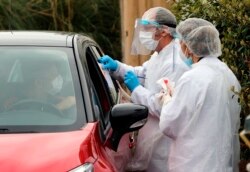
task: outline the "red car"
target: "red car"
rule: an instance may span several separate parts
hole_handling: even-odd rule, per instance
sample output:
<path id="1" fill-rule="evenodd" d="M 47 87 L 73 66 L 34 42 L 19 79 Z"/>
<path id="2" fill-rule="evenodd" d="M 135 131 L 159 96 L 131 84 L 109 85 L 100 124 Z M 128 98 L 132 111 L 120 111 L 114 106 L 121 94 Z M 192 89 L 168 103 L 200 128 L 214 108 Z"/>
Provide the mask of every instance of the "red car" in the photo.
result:
<path id="1" fill-rule="evenodd" d="M 104 75 L 96 60 L 103 54 L 100 48 L 93 40 L 86 36 L 73 33 L 49 32 L 15 31 L 13 32 L 0 32 L 0 137 L 0 171 L 5 172 L 47 172 L 51 171 L 56 172 L 74 171 L 89 172 L 105 172 L 117 171 L 115 161 L 111 149 L 116 151 L 122 136 L 126 133 L 137 130 L 145 124 L 148 113 L 148 109 L 144 106 L 130 103 L 119 104 L 119 90 L 116 83 L 110 78 L 109 74 Z"/>

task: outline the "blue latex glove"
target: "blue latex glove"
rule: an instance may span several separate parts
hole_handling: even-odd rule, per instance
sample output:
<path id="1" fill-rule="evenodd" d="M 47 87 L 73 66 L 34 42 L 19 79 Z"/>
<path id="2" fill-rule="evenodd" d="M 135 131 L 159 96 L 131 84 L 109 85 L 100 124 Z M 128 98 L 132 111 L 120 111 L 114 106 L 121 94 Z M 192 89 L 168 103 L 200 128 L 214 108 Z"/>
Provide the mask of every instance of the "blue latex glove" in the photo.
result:
<path id="1" fill-rule="evenodd" d="M 117 67 L 118 69 L 118 65 L 117 61 L 113 60 L 110 56 L 106 55 L 102 56 L 102 57 L 98 59 L 98 62 L 102 64 L 102 68 L 107 70 L 116 71 Z"/>
<path id="2" fill-rule="evenodd" d="M 131 92 L 138 86 L 140 85 L 140 83 L 135 73 L 131 71 L 129 71 L 125 74 L 124 78 L 124 82 L 128 88 Z"/>

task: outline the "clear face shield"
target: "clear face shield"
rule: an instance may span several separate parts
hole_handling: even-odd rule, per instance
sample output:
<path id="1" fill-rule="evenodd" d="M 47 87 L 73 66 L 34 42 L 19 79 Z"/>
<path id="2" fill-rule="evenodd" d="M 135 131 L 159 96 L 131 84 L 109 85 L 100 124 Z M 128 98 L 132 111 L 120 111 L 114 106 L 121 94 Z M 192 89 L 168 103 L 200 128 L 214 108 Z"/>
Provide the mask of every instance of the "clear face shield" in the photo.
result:
<path id="1" fill-rule="evenodd" d="M 151 20 L 140 19 L 136 19 L 135 24 L 134 35 L 132 44 L 131 49 L 131 54 L 134 55 L 148 55 L 153 51 L 155 50 L 159 42 L 159 40 L 155 40 L 155 33 L 161 26 L 160 24 L 155 21 Z"/>

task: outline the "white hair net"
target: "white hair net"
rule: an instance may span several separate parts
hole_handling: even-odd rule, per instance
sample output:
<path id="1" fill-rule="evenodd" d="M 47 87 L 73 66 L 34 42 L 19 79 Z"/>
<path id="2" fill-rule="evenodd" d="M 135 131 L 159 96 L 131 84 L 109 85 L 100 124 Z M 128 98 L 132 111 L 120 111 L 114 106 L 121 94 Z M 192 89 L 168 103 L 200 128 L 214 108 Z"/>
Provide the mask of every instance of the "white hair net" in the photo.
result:
<path id="1" fill-rule="evenodd" d="M 158 23 L 160 25 L 167 26 L 171 35 L 175 35 L 175 30 L 177 23 L 176 17 L 174 15 L 171 11 L 165 8 L 161 7 L 153 7 L 155 8 L 150 8 L 150 9 L 146 11 L 142 17 L 142 19 L 150 20 L 154 19 L 154 21 Z"/>
<path id="2" fill-rule="evenodd" d="M 176 28 L 177 35 L 181 38 L 179 39 L 185 39 L 185 36 L 189 33 L 194 29 L 201 26 L 212 26 L 214 25 L 210 22 L 206 20 L 199 18 L 189 18 L 185 20 L 180 22 Z"/>
<path id="3" fill-rule="evenodd" d="M 199 57 L 210 56 L 212 56 L 217 57 L 221 55 L 221 44 L 219 36 L 219 32 L 217 30 L 214 26 L 202 26 L 193 30 L 189 33 L 186 35 L 182 35 L 186 38 L 182 40 L 184 41 L 184 42 L 191 52 L 192 52 Z"/>
<path id="4" fill-rule="evenodd" d="M 151 8 L 144 13 L 141 19 L 152 20 L 152 19 L 160 25 L 165 25 L 169 27 L 175 28 L 177 24 L 176 18 L 173 14 L 172 12 L 165 8 L 161 7 L 153 7 L 155 8 Z"/>

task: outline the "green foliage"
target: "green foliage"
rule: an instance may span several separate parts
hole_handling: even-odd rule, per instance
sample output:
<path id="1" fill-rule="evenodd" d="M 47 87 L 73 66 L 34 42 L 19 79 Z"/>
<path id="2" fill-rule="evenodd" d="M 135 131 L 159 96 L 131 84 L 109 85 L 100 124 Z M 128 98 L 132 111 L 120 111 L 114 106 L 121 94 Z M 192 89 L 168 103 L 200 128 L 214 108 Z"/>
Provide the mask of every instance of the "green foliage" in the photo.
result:
<path id="1" fill-rule="evenodd" d="M 0 29 L 5 30 L 45 30 L 68 31 L 85 33 L 91 37 L 99 43 L 105 53 L 115 57 L 121 57 L 120 32 L 120 16 L 119 1 L 115 0 L 76 0 L 78 1 L 70 0 L 1 0 L 0 3 Z"/>
<path id="2" fill-rule="evenodd" d="M 173 8 L 174 12 L 179 20 L 184 20 L 190 17 L 197 17 L 205 19 L 213 23 L 219 31 L 222 44 L 222 50 L 223 54 L 220 58 L 230 67 L 237 77 L 241 84 L 242 88 L 240 95 L 240 100 L 242 107 L 241 115 L 242 119 L 241 127 L 243 125 L 245 117 L 250 113 L 250 47 L 250 0 L 240 0 L 242 1 L 234 0 L 179 0 L 179 2 L 175 4 Z"/>
<path id="3" fill-rule="evenodd" d="M 210 0 L 212 1 L 204 0 L 180 0 L 178 4 L 177 2 L 173 8 L 179 20 L 184 20 L 190 17 L 199 17 L 207 20 L 213 23 L 219 31 L 222 44 L 222 48 L 223 53 L 220 58 L 230 67 L 235 74 L 239 80 L 243 88 L 241 94 L 242 112 L 243 116 L 247 116 L 250 112 L 250 99 L 249 95 L 250 91 L 250 75 L 248 63 L 250 60 L 250 0 L 246 0 L 241 2 L 236 0 Z"/>
<path id="4" fill-rule="evenodd" d="M 105 51 L 105 53 L 109 54 L 115 58 L 121 58 L 120 29 L 120 14 L 119 1 L 115 0 L 99 0 L 91 1 L 87 0 L 83 1 L 80 1 L 75 1 L 74 8 L 77 8 L 77 6 L 81 6 L 81 9 L 74 12 L 75 16 L 72 22 L 75 23 L 75 27 L 74 27 L 76 31 L 82 31 L 92 36 L 100 45 Z M 110 49 L 113 51 L 108 51 Z"/>

